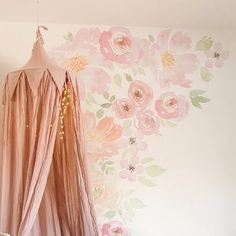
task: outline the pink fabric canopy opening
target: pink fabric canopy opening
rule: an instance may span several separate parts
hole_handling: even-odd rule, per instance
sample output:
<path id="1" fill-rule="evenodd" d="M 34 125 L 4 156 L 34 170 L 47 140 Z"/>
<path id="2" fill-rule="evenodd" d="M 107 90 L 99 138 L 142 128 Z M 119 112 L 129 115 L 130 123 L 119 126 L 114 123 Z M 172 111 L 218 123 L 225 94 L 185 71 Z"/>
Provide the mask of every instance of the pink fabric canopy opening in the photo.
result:
<path id="1" fill-rule="evenodd" d="M 86 162 L 85 147 L 79 97 L 79 83 L 74 75 L 54 65 L 48 57 L 42 45 L 42 36 L 38 29 L 38 36 L 33 49 L 32 57 L 21 69 L 8 73 L 5 84 L 3 99 L 4 108 L 3 121 L 3 141 L 1 153 L 0 191 L 0 232 L 9 233 L 13 236 L 98 236 L 98 232 L 92 198 L 90 191 Z"/>

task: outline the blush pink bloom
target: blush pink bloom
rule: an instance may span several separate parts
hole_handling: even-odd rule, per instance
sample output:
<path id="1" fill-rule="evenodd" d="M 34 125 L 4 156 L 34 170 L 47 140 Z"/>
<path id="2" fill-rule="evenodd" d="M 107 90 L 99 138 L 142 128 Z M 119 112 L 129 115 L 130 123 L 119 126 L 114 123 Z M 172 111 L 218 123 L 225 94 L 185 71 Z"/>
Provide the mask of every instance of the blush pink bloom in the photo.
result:
<path id="1" fill-rule="evenodd" d="M 154 51 L 153 55 L 157 56 L 158 70 L 158 80 L 162 88 L 163 87 L 170 87 L 170 85 L 178 85 L 184 87 L 191 87 L 192 82 L 187 77 L 188 74 L 192 74 L 197 68 L 198 60 L 196 54 L 188 52 L 191 47 L 191 38 L 187 35 L 179 31 L 171 35 L 171 30 L 164 30 L 159 33 L 156 40 L 157 40 L 152 49 Z"/>
<path id="2" fill-rule="evenodd" d="M 189 107 L 189 103 L 187 99 L 183 96 L 181 95 L 177 95 L 172 92 L 169 92 L 162 94 L 156 102 L 155 104 L 155 108 L 159 116 L 164 119 L 172 119 L 181 118 L 185 117 L 188 113 Z"/>
<path id="3" fill-rule="evenodd" d="M 136 119 L 137 117 L 136 123 L 135 121 L 135 126 L 140 130 L 142 134 L 146 135 L 150 135 L 155 134 L 158 132 L 160 126 L 160 122 L 158 118 L 154 113 L 153 111 L 149 110 L 140 110 L 137 114 Z"/>
<path id="4" fill-rule="evenodd" d="M 101 230 L 102 236 L 131 236 L 131 233 L 129 229 L 124 226 L 123 226 L 122 222 L 118 221 L 111 221 L 107 223 L 106 223 L 103 225 Z"/>
<path id="5" fill-rule="evenodd" d="M 83 116 L 83 117 L 86 122 L 84 122 L 85 124 L 85 129 L 87 152 L 88 156 L 90 160 L 91 161 L 95 162 L 100 159 L 110 157 L 118 153 L 117 140 L 121 137 L 122 133 L 122 129 L 121 126 L 114 123 L 114 119 L 111 117 L 105 117 L 102 119 L 96 124 L 96 119 L 94 114 L 90 112 L 86 112 Z"/>
<path id="6" fill-rule="evenodd" d="M 111 79 L 107 72 L 105 70 L 98 68 L 88 68 L 85 70 L 81 71 L 80 75 L 79 73 L 79 78 L 85 82 L 87 90 L 93 93 L 102 94 L 106 91 L 110 90 L 109 89 L 108 85 L 111 83 Z"/>
<path id="7" fill-rule="evenodd" d="M 102 32 L 99 42 L 100 44 L 100 50 L 104 57 L 112 61 L 114 61 L 121 64 L 130 64 L 135 63 L 139 60 L 140 56 L 141 50 L 138 43 L 132 36 L 130 32 L 127 28 L 121 27 L 113 27 L 108 31 L 106 31 Z"/>
<path id="8" fill-rule="evenodd" d="M 126 178 L 130 181 L 132 182 L 136 180 L 137 176 L 138 176 L 144 172 L 144 166 L 141 165 L 140 166 L 138 157 L 134 156 L 132 156 L 132 157 L 128 159 L 124 159 L 120 161 L 120 164 L 123 169 L 120 173 L 120 177 L 122 178 Z"/>
<path id="9" fill-rule="evenodd" d="M 208 58 L 209 58 L 206 62 L 206 66 L 209 68 L 213 67 L 213 64 L 216 67 L 220 68 L 221 67 L 224 65 L 224 60 L 226 60 L 229 56 L 229 52 L 224 50 L 223 51 L 223 47 L 221 43 L 215 43 L 213 46 L 213 48 L 208 50 L 205 52 Z"/>
<path id="10" fill-rule="evenodd" d="M 142 141 L 143 137 L 143 135 L 140 131 L 133 129 L 130 128 L 123 131 L 123 134 L 122 139 L 119 140 L 117 145 L 118 145 L 119 148 L 128 148 L 129 153 L 134 156 L 140 151 L 144 151 L 147 149 L 147 145 L 146 143 Z"/>
<path id="11" fill-rule="evenodd" d="M 134 103 L 131 99 L 123 98 L 121 99 L 116 99 L 113 104 L 112 108 L 118 118 L 122 119 L 126 119 L 134 116 L 136 112 L 136 107 Z"/>
<path id="12" fill-rule="evenodd" d="M 132 82 L 131 81 L 128 92 L 129 97 L 135 104 L 137 106 L 141 108 L 143 108 L 149 105 L 151 102 L 153 98 L 153 91 L 151 87 L 145 83 L 139 80 L 136 80 Z"/>

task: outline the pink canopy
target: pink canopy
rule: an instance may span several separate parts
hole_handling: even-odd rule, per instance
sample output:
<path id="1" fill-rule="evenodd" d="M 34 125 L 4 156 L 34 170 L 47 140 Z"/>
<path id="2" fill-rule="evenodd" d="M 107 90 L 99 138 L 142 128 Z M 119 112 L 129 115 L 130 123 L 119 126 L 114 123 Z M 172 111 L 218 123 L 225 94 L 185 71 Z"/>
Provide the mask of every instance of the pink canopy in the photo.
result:
<path id="1" fill-rule="evenodd" d="M 3 141 L 0 159 L 1 163 L 0 178 L 0 232 L 9 233 L 13 236 L 98 236 L 98 232 L 92 199 L 89 189 L 89 182 L 87 173 L 85 149 L 81 117 L 79 93 L 79 84 L 75 76 L 53 64 L 48 57 L 42 45 L 42 37 L 39 26 L 37 33 L 37 38 L 33 48 L 32 55 L 28 63 L 18 70 L 8 73 L 5 84 L 3 99 L 4 108 L 3 125 Z"/>

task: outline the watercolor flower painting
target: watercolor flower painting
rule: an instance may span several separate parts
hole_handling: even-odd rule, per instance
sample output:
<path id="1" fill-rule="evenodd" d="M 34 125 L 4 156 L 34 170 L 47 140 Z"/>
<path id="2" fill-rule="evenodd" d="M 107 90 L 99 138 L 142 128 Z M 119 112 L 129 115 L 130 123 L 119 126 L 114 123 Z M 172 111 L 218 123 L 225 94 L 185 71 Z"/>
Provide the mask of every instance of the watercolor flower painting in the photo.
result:
<path id="1" fill-rule="evenodd" d="M 100 228 L 101 236 L 129 236 L 133 235 L 129 225 L 138 214 L 142 214 L 142 208 L 148 207 L 149 203 L 144 201 L 138 192 L 145 193 L 148 189 L 157 188 L 156 181 L 166 170 L 159 166 L 158 150 L 159 142 L 162 137 L 162 131 L 168 127 L 172 128 L 187 119 L 188 115 L 195 110 L 204 108 L 210 100 L 207 96 L 207 92 L 203 89 L 212 79 L 216 69 L 223 68 L 230 54 L 221 43 L 215 42 L 209 35 L 198 39 L 181 30 L 167 29 L 157 31 L 148 35 L 139 35 L 127 27 L 119 26 L 108 27 L 83 27 L 74 33 L 69 32 L 65 37 L 65 42 L 50 52 L 51 57 L 60 65 L 76 74 L 80 85 L 80 96 L 82 104 L 86 147 L 86 157 L 88 161 L 91 178 L 91 186 Z M 147 156 L 150 146 L 154 144 L 156 149 L 151 155 Z"/>

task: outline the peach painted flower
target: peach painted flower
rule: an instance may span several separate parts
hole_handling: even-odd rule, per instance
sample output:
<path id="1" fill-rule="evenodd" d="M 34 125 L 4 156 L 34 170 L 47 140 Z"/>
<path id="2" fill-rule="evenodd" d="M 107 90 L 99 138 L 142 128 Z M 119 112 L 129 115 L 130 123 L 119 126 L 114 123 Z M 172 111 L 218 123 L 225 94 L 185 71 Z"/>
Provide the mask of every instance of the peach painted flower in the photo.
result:
<path id="1" fill-rule="evenodd" d="M 104 177 L 101 173 L 94 170 L 90 173 L 91 179 L 91 189 L 97 213 L 102 214 L 106 211 L 111 210 L 115 210 L 120 206 L 122 194 L 120 188 L 116 186 L 114 186 L 114 184 L 111 179 L 107 178 Z"/>
<path id="2" fill-rule="evenodd" d="M 143 108 L 149 105 L 153 98 L 153 91 L 151 87 L 145 83 L 139 80 L 134 80 L 136 81 L 131 82 L 129 88 L 128 94 L 130 99 L 135 103 L 135 105 L 141 108 Z"/>
<path id="3" fill-rule="evenodd" d="M 156 102 L 155 105 L 156 110 L 159 116 L 164 119 L 169 119 L 182 118 L 187 115 L 189 108 L 189 103 L 185 97 L 181 95 L 177 95 L 172 92 L 167 92 L 163 94 L 162 94 Z"/>
<path id="4" fill-rule="evenodd" d="M 135 123 L 136 127 L 140 130 L 142 134 L 146 135 L 150 135 L 154 134 L 158 132 L 160 126 L 160 122 L 158 118 L 154 113 L 153 111 L 149 110 L 140 110 L 137 114 L 136 118 L 137 118 L 136 122 Z"/>
<path id="5" fill-rule="evenodd" d="M 120 164 L 123 169 L 120 173 L 120 177 L 122 178 L 126 178 L 130 181 L 132 182 L 136 180 L 137 176 L 138 176 L 144 172 L 144 166 L 142 166 L 139 162 L 139 160 L 137 156 L 133 156 L 129 158 L 126 158 L 120 161 Z"/>
<path id="6" fill-rule="evenodd" d="M 95 162 L 100 159 L 110 157 L 118 153 L 118 149 L 116 141 L 120 138 L 122 134 L 122 130 L 121 126 L 114 123 L 114 119 L 111 117 L 105 117 L 102 119 L 96 124 L 96 119 L 94 114 L 90 112 L 86 112 L 83 116 L 84 120 L 86 121 L 85 124 L 85 133 L 86 137 L 87 153 L 89 160 Z"/>
<path id="7" fill-rule="evenodd" d="M 224 50 L 223 51 L 223 47 L 221 43 L 216 43 L 213 45 L 213 49 L 210 49 L 205 52 L 208 58 L 209 58 L 206 62 L 206 66 L 209 68 L 213 67 L 213 64 L 214 66 L 219 68 L 223 66 L 224 62 L 229 56 L 229 52 Z"/>
<path id="8" fill-rule="evenodd" d="M 102 32 L 99 42 L 100 44 L 100 48 L 101 52 L 105 58 L 109 59 L 109 60 L 117 62 L 121 64 L 130 64 L 134 63 L 138 61 L 140 57 L 140 50 L 137 42 L 132 36 L 130 32 L 127 28 L 121 27 L 113 27 L 108 31 L 106 31 Z"/>
<path id="9" fill-rule="evenodd" d="M 130 128 L 123 131 L 123 133 L 122 140 L 121 138 L 118 142 L 118 147 L 121 148 L 127 148 L 128 152 L 132 155 L 134 156 L 140 151 L 145 151 L 147 148 L 147 144 L 141 139 L 143 139 L 143 135 L 139 130 L 133 129 Z"/>
<path id="10" fill-rule="evenodd" d="M 122 222 L 118 221 L 111 221 L 107 223 L 106 223 L 103 225 L 101 230 L 102 236 L 131 236 L 131 233 L 129 229 L 123 226 Z"/>
<path id="11" fill-rule="evenodd" d="M 121 99 L 116 99 L 113 104 L 112 108 L 118 118 L 122 119 L 126 119 L 134 116 L 136 112 L 136 107 L 134 103 L 131 99 L 123 98 Z"/>
<path id="12" fill-rule="evenodd" d="M 163 87 L 168 87 L 171 85 L 178 85 L 184 87 L 191 87 L 192 82 L 187 77 L 187 75 L 191 74 L 197 69 L 197 65 L 198 61 L 197 57 L 194 53 L 190 53 L 188 49 L 191 49 L 191 38 L 187 35 L 179 31 L 171 35 L 171 30 L 164 30 L 159 33 L 156 40 L 157 40 L 152 49 L 156 55 L 159 67 L 157 71 L 158 75 L 158 80 L 162 88 Z"/>

